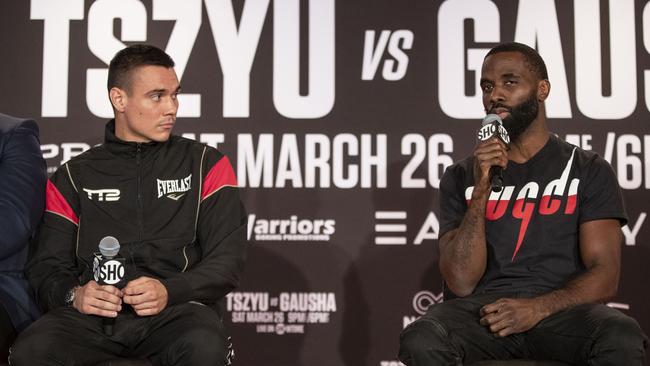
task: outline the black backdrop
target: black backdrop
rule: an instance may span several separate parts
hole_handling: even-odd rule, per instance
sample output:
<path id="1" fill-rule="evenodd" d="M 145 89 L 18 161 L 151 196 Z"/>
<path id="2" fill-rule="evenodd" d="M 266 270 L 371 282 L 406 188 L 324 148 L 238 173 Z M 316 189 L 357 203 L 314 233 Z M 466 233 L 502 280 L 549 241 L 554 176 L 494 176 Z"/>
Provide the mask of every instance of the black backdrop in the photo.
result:
<path id="1" fill-rule="evenodd" d="M 428 305 L 441 300 L 441 280 L 437 269 L 438 183 L 445 166 L 471 153 L 478 123 L 483 113 L 476 85 L 482 56 L 498 42 L 516 40 L 535 46 L 547 61 L 553 91 L 546 107 L 552 130 L 563 138 L 600 153 L 611 162 L 623 187 L 630 223 L 625 229 L 620 294 L 609 304 L 637 318 L 644 329 L 650 331 L 645 280 L 649 279 L 647 212 L 650 182 L 650 137 L 647 126 L 650 97 L 650 7 L 645 1 L 459 0 L 438 1 L 336 0 L 152 0 L 36 0 L 0 2 L 1 89 L 0 112 L 36 118 L 41 127 L 42 147 L 50 171 L 84 149 L 101 142 L 104 124 L 110 111 L 104 87 L 107 62 L 125 44 L 145 41 L 166 49 L 176 61 L 183 92 L 176 131 L 217 146 L 229 156 L 236 168 L 244 202 L 249 212 L 249 258 L 241 288 L 229 297 L 227 322 L 235 344 L 239 365 L 395 365 L 398 332 Z"/>

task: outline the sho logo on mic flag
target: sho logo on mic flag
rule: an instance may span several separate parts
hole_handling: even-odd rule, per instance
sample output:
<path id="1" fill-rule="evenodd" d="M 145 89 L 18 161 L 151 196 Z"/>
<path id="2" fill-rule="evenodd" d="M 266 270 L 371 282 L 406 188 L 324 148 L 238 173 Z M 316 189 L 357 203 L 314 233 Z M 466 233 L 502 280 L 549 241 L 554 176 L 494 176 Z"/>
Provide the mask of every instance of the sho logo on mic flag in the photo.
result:
<path id="1" fill-rule="evenodd" d="M 495 122 L 484 125 L 478 131 L 477 135 L 479 140 L 483 141 L 487 140 L 495 135 L 499 137 L 504 143 L 509 144 L 510 142 L 509 136 L 507 131 L 501 123 L 493 123 Z"/>
<path id="2" fill-rule="evenodd" d="M 104 259 L 102 255 L 95 254 L 93 262 L 93 272 L 95 281 L 100 284 L 116 285 L 124 279 L 125 275 L 125 269 L 124 265 L 120 259 Z"/>

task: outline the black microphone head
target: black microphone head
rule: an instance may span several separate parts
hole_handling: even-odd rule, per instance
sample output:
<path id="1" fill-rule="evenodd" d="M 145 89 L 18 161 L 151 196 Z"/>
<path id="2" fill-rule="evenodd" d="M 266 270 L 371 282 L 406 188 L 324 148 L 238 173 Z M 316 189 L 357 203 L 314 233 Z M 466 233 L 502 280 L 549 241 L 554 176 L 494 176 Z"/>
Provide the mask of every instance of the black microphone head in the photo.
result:
<path id="1" fill-rule="evenodd" d="M 112 258 L 116 256 L 119 252 L 120 246 L 119 241 L 115 237 L 109 236 L 105 236 L 107 237 L 102 238 L 99 244 L 99 250 L 104 257 L 108 258 Z"/>
<path id="2" fill-rule="evenodd" d="M 487 114 L 482 121 L 482 126 L 485 126 L 494 122 L 496 122 L 500 125 L 503 125 L 502 119 L 496 114 Z"/>

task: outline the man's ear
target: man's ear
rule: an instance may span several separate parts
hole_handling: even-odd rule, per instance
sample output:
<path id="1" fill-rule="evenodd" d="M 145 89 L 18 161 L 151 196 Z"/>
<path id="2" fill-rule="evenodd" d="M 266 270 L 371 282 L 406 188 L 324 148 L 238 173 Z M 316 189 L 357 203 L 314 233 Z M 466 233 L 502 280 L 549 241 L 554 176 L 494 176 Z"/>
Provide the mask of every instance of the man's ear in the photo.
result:
<path id="1" fill-rule="evenodd" d="M 538 91 L 537 93 L 539 102 L 543 102 L 547 99 L 550 92 L 550 87 L 551 89 L 550 82 L 546 79 L 539 81 L 538 87 Z"/>
<path id="2" fill-rule="evenodd" d="M 116 87 L 112 87 L 109 92 L 109 98 L 112 105 L 115 110 L 122 113 L 125 111 L 126 105 L 128 101 L 128 97 L 125 90 Z"/>

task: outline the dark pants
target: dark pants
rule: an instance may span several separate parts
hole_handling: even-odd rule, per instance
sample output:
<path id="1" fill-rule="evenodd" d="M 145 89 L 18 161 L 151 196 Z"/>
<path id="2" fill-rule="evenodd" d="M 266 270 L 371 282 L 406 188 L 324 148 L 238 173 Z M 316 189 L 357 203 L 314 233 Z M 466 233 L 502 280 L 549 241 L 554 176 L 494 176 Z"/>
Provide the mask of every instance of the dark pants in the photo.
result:
<path id="1" fill-rule="evenodd" d="M 16 337 L 16 331 L 8 314 L 1 302 L 0 305 L 0 364 L 6 363 L 8 355 L 9 349 Z"/>
<path id="2" fill-rule="evenodd" d="M 504 297 L 517 297 L 491 294 L 492 295 L 474 295 L 464 298 L 455 299 L 431 306 L 425 314 L 402 331 L 400 338 L 399 360 L 409 366 L 461 365 L 481 360 L 498 359 L 517 359 L 522 358 L 542 360 L 555 360 L 577 365 L 590 365 L 635 366 L 644 364 L 647 339 L 634 319 L 604 305 L 581 305 L 555 314 L 545 319 L 529 331 L 500 338 L 494 337 L 487 327 L 479 324 L 481 307 Z"/>
<path id="3" fill-rule="evenodd" d="M 211 308 L 196 303 L 187 303 L 166 308 L 159 315 L 148 317 L 139 317 L 135 313 L 123 311 L 116 320 L 112 336 L 106 336 L 102 329 L 102 317 L 83 315 L 73 308 L 60 308 L 49 312 L 21 333 L 11 350 L 10 365 L 23 366 L 46 365 L 92 365 L 118 357 L 139 358 L 149 359 L 154 365 L 222 366 L 226 358 L 226 339 L 223 325 L 217 313 Z"/>

